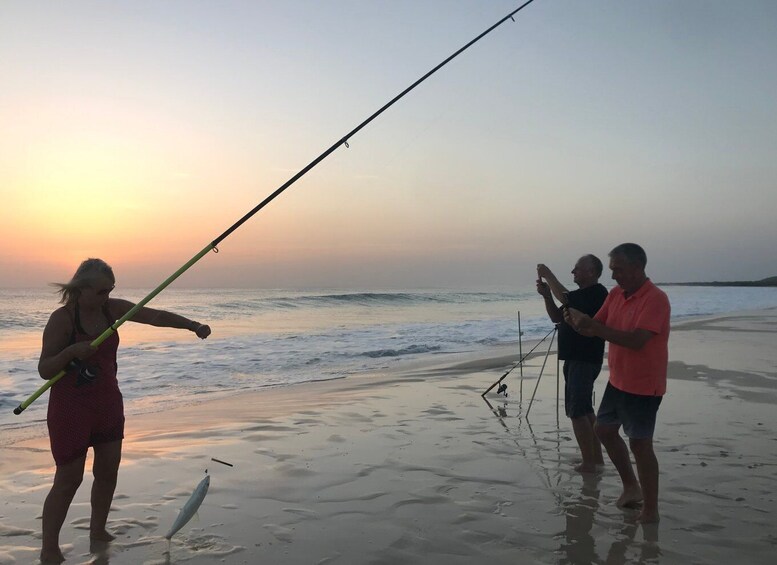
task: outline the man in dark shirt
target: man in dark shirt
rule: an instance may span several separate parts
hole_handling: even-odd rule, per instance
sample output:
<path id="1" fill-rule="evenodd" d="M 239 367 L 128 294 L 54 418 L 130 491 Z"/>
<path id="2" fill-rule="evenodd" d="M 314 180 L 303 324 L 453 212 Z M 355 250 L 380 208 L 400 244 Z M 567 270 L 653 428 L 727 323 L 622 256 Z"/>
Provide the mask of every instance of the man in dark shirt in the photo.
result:
<path id="1" fill-rule="evenodd" d="M 596 256 L 589 254 L 580 258 L 571 272 L 579 289 L 569 292 L 546 265 L 538 264 L 537 292 L 544 297 L 546 309 L 551 320 L 558 325 L 558 357 L 564 361 L 563 370 L 565 381 L 565 413 L 571 420 L 574 433 L 582 455 L 582 462 L 574 469 L 583 473 L 595 473 L 598 465 L 603 465 L 601 445 L 594 432 L 595 416 L 592 399 L 594 381 L 600 372 L 603 360 L 604 343 L 602 339 L 580 335 L 564 321 L 563 308 L 572 307 L 591 316 L 595 315 L 607 297 L 609 291 L 598 282 L 604 266 Z M 562 304 L 557 307 L 554 297 Z"/>

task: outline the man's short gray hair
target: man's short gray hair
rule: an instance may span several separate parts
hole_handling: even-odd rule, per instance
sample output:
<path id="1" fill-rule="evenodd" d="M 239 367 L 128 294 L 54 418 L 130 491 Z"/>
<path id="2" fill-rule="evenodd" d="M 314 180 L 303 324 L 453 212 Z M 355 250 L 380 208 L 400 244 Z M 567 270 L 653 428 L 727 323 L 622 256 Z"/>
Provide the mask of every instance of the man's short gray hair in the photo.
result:
<path id="1" fill-rule="evenodd" d="M 643 248 L 637 244 L 633 243 L 622 243 L 611 250 L 608 257 L 612 257 L 618 255 L 625 257 L 628 262 L 633 264 L 637 264 L 644 268 L 646 266 L 647 260 L 646 254 Z"/>

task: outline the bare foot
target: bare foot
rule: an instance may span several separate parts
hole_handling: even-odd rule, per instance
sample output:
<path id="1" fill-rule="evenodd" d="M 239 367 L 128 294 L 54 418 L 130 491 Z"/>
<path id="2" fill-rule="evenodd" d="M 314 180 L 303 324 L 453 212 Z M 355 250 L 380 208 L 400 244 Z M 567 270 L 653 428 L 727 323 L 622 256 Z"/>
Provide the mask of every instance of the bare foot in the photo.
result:
<path id="1" fill-rule="evenodd" d="M 637 522 L 644 524 L 654 524 L 659 522 L 660 517 L 657 511 L 647 511 L 644 507 L 637 518 Z"/>
<path id="2" fill-rule="evenodd" d="M 595 474 L 601 472 L 597 465 L 593 465 L 584 463 L 580 463 L 574 467 L 574 470 L 580 473 L 589 474 Z"/>
<path id="3" fill-rule="evenodd" d="M 93 561 L 89 563 L 103 563 L 107 564 L 110 560 L 110 556 L 111 542 L 92 539 L 90 538 L 89 550 L 92 555 Z"/>
<path id="4" fill-rule="evenodd" d="M 90 539 L 95 541 L 99 541 L 108 542 L 115 540 L 115 536 L 114 536 L 105 530 L 98 532 L 90 532 Z"/>
<path id="5" fill-rule="evenodd" d="M 42 549 L 39 557 L 42 565 L 54 564 L 58 564 L 64 562 L 65 558 L 61 551 L 59 547 L 50 550 L 48 549 Z"/>
<path id="6" fill-rule="evenodd" d="M 616 506 L 621 507 L 632 508 L 639 505 L 643 499 L 641 488 L 637 486 L 638 487 L 633 487 L 625 488 L 622 494 L 616 502 Z"/>

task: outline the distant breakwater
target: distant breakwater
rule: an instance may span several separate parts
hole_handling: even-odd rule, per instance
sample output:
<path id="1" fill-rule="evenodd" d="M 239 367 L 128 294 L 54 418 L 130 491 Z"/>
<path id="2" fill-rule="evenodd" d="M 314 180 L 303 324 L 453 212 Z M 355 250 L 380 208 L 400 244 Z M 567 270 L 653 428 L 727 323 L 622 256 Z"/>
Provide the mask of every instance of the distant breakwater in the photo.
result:
<path id="1" fill-rule="evenodd" d="M 670 282 L 658 283 L 662 286 L 694 286 L 717 287 L 777 287 L 777 276 L 774 276 L 756 281 L 721 281 L 699 282 Z"/>

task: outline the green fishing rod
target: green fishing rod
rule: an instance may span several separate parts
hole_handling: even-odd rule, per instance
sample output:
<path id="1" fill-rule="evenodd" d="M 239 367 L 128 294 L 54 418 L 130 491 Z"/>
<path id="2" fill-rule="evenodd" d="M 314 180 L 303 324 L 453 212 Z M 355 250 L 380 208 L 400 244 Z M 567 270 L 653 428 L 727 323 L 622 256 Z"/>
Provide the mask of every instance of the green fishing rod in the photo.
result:
<path id="1" fill-rule="evenodd" d="M 97 347 L 115 332 L 125 322 L 129 320 L 144 306 L 210 251 L 218 252 L 217 245 L 293 184 L 342 145 L 348 146 L 348 140 L 402 98 L 456 57 L 508 20 L 514 21 L 513 16 L 535 0 L 528 0 L 456 51 L 421 77 L 337 141 L 247 213 L 182 266 L 93 341 L 91 345 Z M 17 416 L 68 372 L 64 369 L 47 381 L 33 394 L 13 411 Z"/>

